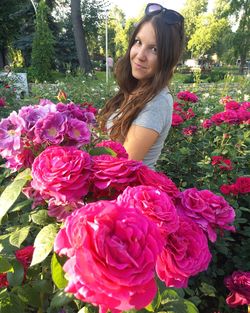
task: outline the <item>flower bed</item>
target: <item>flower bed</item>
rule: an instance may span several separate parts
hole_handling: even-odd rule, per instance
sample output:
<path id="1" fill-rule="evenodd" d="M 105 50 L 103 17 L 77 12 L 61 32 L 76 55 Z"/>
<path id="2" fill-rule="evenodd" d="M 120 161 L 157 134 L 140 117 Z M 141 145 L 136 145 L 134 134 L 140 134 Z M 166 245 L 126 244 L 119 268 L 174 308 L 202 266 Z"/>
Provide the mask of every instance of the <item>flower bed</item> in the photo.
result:
<path id="1" fill-rule="evenodd" d="M 249 242 L 247 195 L 249 191 L 246 174 L 247 165 L 245 146 L 241 136 L 234 139 L 235 134 L 247 126 L 248 105 L 240 103 L 235 108 L 242 111 L 235 126 L 225 118 L 219 126 L 211 124 L 208 129 L 201 126 L 205 119 L 196 94 L 183 92 L 178 94 L 174 113 L 182 118 L 182 123 L 174 125 L 159 165 L 160 172 L 155 172 L 138 161 L 128 160 L 126 152 L 121 145 L 107 140 L 97 130 L 95 120 L 96 110 L 90 104 L 56 103 L 42 99 L 38 104 L 21 108 L 0 122 L 0 152 L 4 165 L 1 174 L 2 186 L 0 219 L 2 227 L 0 237 L 1 251 L 0 260 L 1 308 L 8 312 L 95 312 L 98 306 L 100 312 L 142 311 L 161 312 L 198 312 L 197 306 L 203 313 L 215 311 L 230 312 L 228 307 L 248 304 L 248 294 L 238 290 L 235 271 L 240 270 L 247 278 L 249 269 L 246 250 Z M 229 145 L 236 145 L 236 151 L 242 158 L 236 161 L 229 152 Z M 228 195 L 222 195 L 220 188 L 223 184 L 236 185 L 228 188 Z M 233 294 L 237 288 L 236 300 L 225 300 L 229 292 L 226 285 Z M 223 134 L 221 127 L 227 127 L 227 138 Z M 234 262 L 226 262 L 228 253 Z M 232 281 L 228 277 L 224 287 L 223 280 L 232 274 Z M 216 132 L 216 140 L 210 141 Z M 225 109 L 233 109 L 227 105 Z"/>

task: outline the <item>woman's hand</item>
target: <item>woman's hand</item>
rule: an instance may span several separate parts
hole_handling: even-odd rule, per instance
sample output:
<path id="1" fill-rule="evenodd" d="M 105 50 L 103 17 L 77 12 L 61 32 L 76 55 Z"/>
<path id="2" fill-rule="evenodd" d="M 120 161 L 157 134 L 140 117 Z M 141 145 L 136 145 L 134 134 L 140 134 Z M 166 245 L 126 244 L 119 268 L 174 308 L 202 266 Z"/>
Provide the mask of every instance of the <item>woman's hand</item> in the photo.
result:
<path id="1" fill-rule="evenodd" d="M 149 150 L 156 141 L 159 135 L 159 133 L 152 129 L 151 129 L 136 125 L 131 125 L 123 145 L 127 152 L 129 156 L 129 159 L 138 160 L 138 161 L 143 160 L 145 156 Z"/>

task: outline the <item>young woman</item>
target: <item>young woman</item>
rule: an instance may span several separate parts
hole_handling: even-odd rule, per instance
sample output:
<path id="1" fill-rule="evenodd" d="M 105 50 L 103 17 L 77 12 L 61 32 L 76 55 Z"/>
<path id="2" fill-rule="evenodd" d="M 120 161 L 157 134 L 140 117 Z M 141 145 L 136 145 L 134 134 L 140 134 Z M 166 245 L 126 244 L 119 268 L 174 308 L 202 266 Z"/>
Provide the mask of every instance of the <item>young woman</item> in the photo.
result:
<path id="1" fill-rule="evenodd" d="M 115 72 L 117 82 L 120 88 L 118 93 L 111 99 L 107 103 L 100 113 L 99 121 L 102 129 L 107 129 L 111 139 L 121 142 L 125 148 L 128 154 L 130 159 L 141 160 L 152 169 L 159 157 L 171 125 L 172 115 L 173 99 L 169 92 L 168 86 L 172 77 L 174 69 L 181 55 L 184 37 L 184 31 L 183 29 L 184 19 L 178 12 L 167 9 L 156 3 L 149 3 L 145 10 L 145 15 L 136 27 L 130 41 L 128 49 L 124 57 L 120 59 L 116 67 Z"/>

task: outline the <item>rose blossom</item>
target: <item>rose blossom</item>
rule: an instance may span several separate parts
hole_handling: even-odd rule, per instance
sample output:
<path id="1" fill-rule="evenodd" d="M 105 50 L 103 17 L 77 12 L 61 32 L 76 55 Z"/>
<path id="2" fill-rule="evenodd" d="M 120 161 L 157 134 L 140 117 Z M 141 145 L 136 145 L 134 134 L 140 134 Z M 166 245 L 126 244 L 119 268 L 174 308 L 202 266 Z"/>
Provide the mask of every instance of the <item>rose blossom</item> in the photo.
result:
<path id="1" fill-rule="evenodd" d="M 235 187 L 238 192 L 238 193 L 245 194 L 250 193 L 250 177 L 239 177 L 236 179 L 235 186 Z"/>
<path id="2" fill-rule="evenodd" d="M 103 140 L 103 141 L 97 144 L 96 147 L 105 147 L 109 148 L 115 152 L 116 153 L 116 157 L 120 158 L 124 158 L 128 159 L 128 154 L 123 146 L 123 145 L 118 142 L 117 142 L 110 140 Z"/>
<path id="3" fill-rule="evenodd" d="M 4 107 L 6 104 L 6 102 L 4 98 L 0 98 L 0 107 Z"/>
<path id="4" fill-rule="evenodd" d="M 27 271 L 28 267 L 30 266 L 34 250 L 34 247 L 32 246 L 27 246 L 23 248 L 15 251 L 15 255 L 17 260 L 23 265 L 25 271 Z"/>
<path id="5" fill-rule="evenodd" d="M 168 287 L 187 288 L 189 277 L 197 274 L 202 271 L 206 270 L 209 264 L 211 257 L 206 237 L 201 228 L 194 222 L 192 220 L 185 217 L 180 217 L 180 223 L 177 231 L 167 236 L 166 240 L 166 244 L 163 251 L 160 255 L 157 260 L 156 270 L 159 277 Z"/>
<path id="6" fill-rule="evenodd" d="M 206 129 L 210 128 L 213 124 L 213 122 L 209 119 L 207 119 L 203 121 L 201 126 Z"/>
<path id="7" fill-rule="evenodd" d="M 179 114 L 173 113 L 172 116 L 172 125 L 173 127 L 178 126 L 184 122 L 184 120 Z"/>
<path id="8" fill-rule="evenodd" d="M 193 93 L 188 91 L 182 91 L 178 93 L 177 96 L 178 99 L 183 100 L 189 102 L 195 103 L 198 102 L 198 96 L 197 98 L 196 94 Z"/>
<path id="9" fill-rule="evenodd" d="M 234 101 L 230 101 L 228 102 L 227 102 L 225 106 L 225 110 L 238 110 L 240 108 L 240 104 L 238 102 Z"/>
<path id="10" fill-rule="evenodd" d="M 227 304 L 231 307 L 236 307 L 240 305 L 249 305 L 250 303 L 250 272 L 235 271 L 231 276 L 225 278 L 224 282 L 226 287 L 230 290 L 230 293 L 226 300 Z"/>
<path id="11" fill-rule="evenodd" d="M 98 156 L 92 156 L 92 172 L 90 180 L 92 184 L 91 190 L 93 193 L 94 197 L 98 198 L 108 196 L 110 200 L 112 198 L 116 198 L 120 192 L 124 190 L 127 186 L 135 183 L 136 179 L 136 173 L 138 169 L 142 166 L 142 162 L 121 158 L 113 157 L 109 155 L 102 155 Z"/>
<path id="12" fill-rule="evenodd" d="M 218 165 L 221 170 L 229 171 L 233 169 L 232 163 L 230 159 L 227 159 L 222 156 L 212 156 L 211 158 L 212 162 L 211 163 L 213 166 Z"/>
<path id="13" fill-rule="evenodd" d="M 37 157 L 35 159 L 32 166 L 32 175 L 33 179 L 31 183 L 32 187 L 37 190 L 45 197 L 50 198 L 54 198 L 59 201 L 74 201 L 78 200 L 87 194 L 89 183 L 88 181 L 90 173 L 90 158 L 89 154 L 74 147 L 51 146 L 47 148 Z"/>
<path id="14" fill-rule="evenodd" d="M 119 205 L 126 204 L 127 206 L 131 206 L 140 210 L 144 215 L 157 224 L 164 236 L 177 230 L 179 226 L 179 219 L 177 214 L 176 209 L 170 197 L 164 192 L 154 187 L 141 185 L 142 186 L 128 187 L 126 188 L 121 195 L 118 196 L 117 201 Z"/>
<path id="15" fill-rule="evenodd" d="M 139 212 L 140 211 L 130 207 L 120 206 L 114 201 L 100 201 L 90 203 L 83 207 L 73 212 L 66 220 L 64 226 L 59 232 L 55 239 L 54 250 L 60 255 L 65 255 L 69 258 L 66 262 L 63 268 L 67 274 L 68 284 L 65 291 L 73 294 L 82 301 L 91 303 L 100 306 L 100 312 L 106 312 L 108 309 L 112 312 L 118 312 L 128 310 L 134 308 L 138 310 L 144 307 L 151 302 L 157 291 L 156 284 L 154 280 L 154 270 L 157 257 L 162 250 L 163 246 L 163 242 L 156 225 Z"/>
<path id="16" fill-rule="evenodd" d="M 180 192 L 172 180 L 163 173 L 154 171 L 145 165 L 143 165 L 138 169 L 136 173 L 137 179 L 137 184 L 141 185 L 152 186 L 162 191 L 167 193 L 167 195 L 171 198 L 176 198 L 179 193 Z"/>
<path id="17" fill-rule="evenodd" d="M 66 217 L 70 215 L 73 211 L 83 206 L 84 204 L 84 203 L 80 201 L 78 202 L 65 202 L 57 201 L 54 199 L 50 199 L 48 203 L 48 215 L 57 219 L 57 221 L 64 221 Z"/>
<path id="18" fill-rule="evenodd" d="M 186 216 L 190 218 L 198 224 L 203 230 L 207 232 L 209 239 L 213 242 L 215 242 L 217 236 L 216 233 L 216 228 L 226 229 L 234 232 L 235 228 L 229 224 L 233 222 L 235 217 L 235 213 L 234 210 L 223 197 L 216 195 L 209 190 L 200 190 L 200 191 L 195 188 L 189 188 L 180 193 L 178 198 L 176 200 L 176 204 L 177 210 L 181 215 Z"/>
<path id="19" fill-rule="evenodd" d="M 91 134 L 87 124 L 86 122 L 74 118 L 70 118 L 68 121 L 67 125 L 68 127 L 67 134 L 71 141 L 78 147 L 84 144 L 88 144 L 90 141 Z"/>
<path id="20" fill-rule="evenodd" d="M 198 128 L 197 127 L 197 126 L 192 125 L 190 126 L 185 128 L 184 127 L 182 131 L 183 135 L 190 136 L 191 136 L 196 133 Z"/>

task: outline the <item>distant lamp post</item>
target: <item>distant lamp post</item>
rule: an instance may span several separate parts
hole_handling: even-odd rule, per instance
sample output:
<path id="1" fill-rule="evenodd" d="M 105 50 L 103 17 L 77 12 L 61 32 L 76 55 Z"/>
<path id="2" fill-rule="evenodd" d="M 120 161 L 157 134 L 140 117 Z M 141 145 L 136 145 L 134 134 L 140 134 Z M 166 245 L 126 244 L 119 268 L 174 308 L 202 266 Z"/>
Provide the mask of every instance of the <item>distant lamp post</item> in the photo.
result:
<path id="1" fill-rule="evenodd" d="M 108 72 L 108 10 L 106 10 L 105 26 L 105 47 L 106 63 L 106 83 L 108 84 L 109 73 Z"/>

